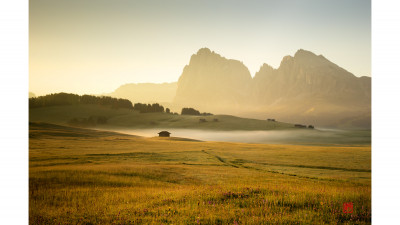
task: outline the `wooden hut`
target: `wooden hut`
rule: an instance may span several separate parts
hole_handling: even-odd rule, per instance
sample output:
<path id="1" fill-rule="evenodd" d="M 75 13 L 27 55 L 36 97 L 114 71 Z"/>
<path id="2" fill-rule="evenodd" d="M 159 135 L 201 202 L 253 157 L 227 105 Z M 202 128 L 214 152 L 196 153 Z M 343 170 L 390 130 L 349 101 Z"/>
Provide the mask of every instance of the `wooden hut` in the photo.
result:
<path id="1" fill-rule="evenodd" d="M 159 135 L 159 137 L 170 137 L 170 135 L 171 133 L 167 131 L 162 131 L 158 133 Z"/>

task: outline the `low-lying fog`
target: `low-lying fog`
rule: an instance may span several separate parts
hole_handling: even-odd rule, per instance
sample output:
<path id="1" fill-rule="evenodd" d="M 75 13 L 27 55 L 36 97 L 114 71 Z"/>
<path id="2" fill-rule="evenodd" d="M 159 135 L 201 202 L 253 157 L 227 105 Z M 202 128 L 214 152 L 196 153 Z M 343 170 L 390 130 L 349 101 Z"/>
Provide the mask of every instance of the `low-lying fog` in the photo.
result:
<path id="1" fill-rule="evenodd" d="M 147 137 L 153 137 L 158 136 L 158 132 L 165 130 L 169 131 L 171 133 L 171 137 L 177 137 L 208 141 L 236 142 L 249 143 L 263 143 L 286 144 L 364 144 L 371 144 L 371 131 L 356 131 L 334 130 L 329 129 L 323 130 L 313 130 L 305 129 L 291 130 L 257 131 L 218 131 L 204 130 L 182 129 L 159 129 L 122 129 L 114 130 L 123 133 Z"/>

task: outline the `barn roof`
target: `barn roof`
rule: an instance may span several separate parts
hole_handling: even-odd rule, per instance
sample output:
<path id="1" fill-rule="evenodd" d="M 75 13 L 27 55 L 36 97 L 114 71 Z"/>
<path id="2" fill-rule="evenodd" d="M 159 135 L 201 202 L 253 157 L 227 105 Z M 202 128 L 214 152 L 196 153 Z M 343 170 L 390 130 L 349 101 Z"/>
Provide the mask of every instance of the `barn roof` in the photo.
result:
<path id="1" fill-rule="evenodd" d="M 166 133 L 171 134 L 170 132 L 166 131 L 162 131 L 157 134 L 165 133 L 164 134 Z"/>

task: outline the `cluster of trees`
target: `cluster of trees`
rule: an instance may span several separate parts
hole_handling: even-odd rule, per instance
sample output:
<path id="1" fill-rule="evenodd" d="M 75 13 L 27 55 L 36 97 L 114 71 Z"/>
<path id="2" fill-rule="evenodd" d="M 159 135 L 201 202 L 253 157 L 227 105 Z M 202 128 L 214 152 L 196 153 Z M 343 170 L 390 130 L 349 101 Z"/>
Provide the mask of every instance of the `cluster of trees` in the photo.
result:
<path id="1" fill-rule="evenodd" d="M 57 94 L 52 94 L 44 96 L 29 98 L 29 107 L 31 108 L 51 106 L 71 105 L 86 104 L 106 105 L 115 108 L 126 108 L 131 109 L 133 108 L 132 104 L 129 100 L 125 99 L 119 99 L 106 96 L 96 97 L 98 96 L 84 95 L 81 96 L 76 94 L 62 93 L 55 93 Z"/>
<path id="2" fill-rule="evenodd" d="M 182 108 L 181 115 L 200 115 L 200 112 L 199 111 L 194 109 L 195 108 Z"/>
<path id="3" fill-rule="evenodd" d="M 307 125 L 297 124 L 295 124 L 294 127 L 299 128 L 307 128 Z M 314 129 L 314 126 L 313 125 L 309 125 L 308 128 L 310 129 Z"/>
<path id="4" fill-rule="evenodd" d="M 133 107 L 134 110 L 137 110 L 141 112 L 139 113 L 151 113 L 160 112 L 164 112 L 164 107 L 161 105 L 157 103 L 151 104 L 149 104 L 135 103 Z M 169 109 L 167 108 L 168 110 L 166 111 L 169 111 Z"/>
<path id="5" fill-rule="evenodd" d="M 204 112 L 202 113 L 201 113 L 197 110 L 193 108 L 182 108 L 181 115 L 200 115 L 207 116 L 212 115 L 214 114 Z"/>

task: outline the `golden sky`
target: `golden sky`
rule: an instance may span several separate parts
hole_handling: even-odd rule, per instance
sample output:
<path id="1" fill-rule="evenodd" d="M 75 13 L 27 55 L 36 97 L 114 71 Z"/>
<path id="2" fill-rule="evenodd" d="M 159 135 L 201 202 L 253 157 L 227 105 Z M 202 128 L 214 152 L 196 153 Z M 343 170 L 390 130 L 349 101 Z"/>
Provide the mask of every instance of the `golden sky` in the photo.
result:
<path id="1" fill-rule="evenodd" d="M 264 62 L 277 68 L 285 55 L 292 55 L 300 48 L 324 55 L 328 59 L 358 76 L 371 76 L 371 2 L 363 0 L 337 0 L 325 1 L 313 0 L 291 1 L 238 1 L 156 0 L 139 1 L 117 0 L 30 0 L 29 5 L 29 60 L 29 89 L 37 95 L 59 92 L 97 94 L 111 92 L 124 83 L 152 82 L 157 83 L 177 81 L 185 65 L 189 62 L 190 56 L 203 47 L 207 47 L 225 57 L 240 60 L 247 66 L 253 76 Z"/>

